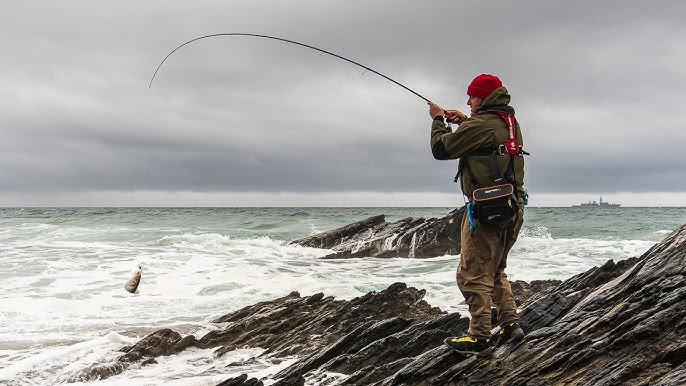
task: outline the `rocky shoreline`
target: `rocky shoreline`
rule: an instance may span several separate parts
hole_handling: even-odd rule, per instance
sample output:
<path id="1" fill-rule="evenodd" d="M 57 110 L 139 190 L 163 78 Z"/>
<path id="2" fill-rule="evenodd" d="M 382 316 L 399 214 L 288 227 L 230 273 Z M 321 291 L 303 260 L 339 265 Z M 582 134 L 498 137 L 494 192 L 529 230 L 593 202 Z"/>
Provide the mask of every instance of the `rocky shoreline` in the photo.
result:
<path id="1" fill-rule="evenodd" d="M 283 386 L 308 384 L 379 385 L 686 385 L 686 276 L 686 228 L 685 224 L 641 256 L 617 262 L 611 261 L 564 281 L 514 282 L 513 287 L 521 309 L 521 323 L 527 335 L 523 342 L 498 348 L 490 357 L 461 356 L 442 345 L 444 337 L 465 334 L 469 319 L 458 313 L 446 313 L 422 300 L 425 291 L 398 282 L 379 292 L 372 292 L 349 301 L 337 300 L 322 293 L 304 297 L 296 292 L 280 298 L 246 307 L 218 318 L 213 321 L 222 327 L 198 339 L 165 329 L 154 332 L 132 346 L 122 348 L 122 355 L 115 364 L 84 369 L 74 380 L 103 378 L 123 372 L 133 363 L 154 365 L 158 356 L 175 354 L 189 347 L 212 348 L 218 356 L 240 347 L 261 347 L 267 350 L 260 356 L 277 361 L 296 354 L 298 360 L 280 372 L 270 384 Z M 310 238 L 311 243 L 337 242 L 341 258 L 380 244 L 369 243 L 356 250 L 354 246 L 360 235 L 380 235 L 387 226 L 376 220 L 364 226 L 351 227 L 351 233 L 359 236 Z M 264 381 L 244 376 L 225 379 L 220 385 L 262 385 Z M 409 253 L 408 238 L 395 238 L 405 240 L 378 249 L 382 256 L 391 250 Z M 422 230 L 424 235 L 441 235 L 422 227 L 420 222 L 407 220 L 408 229 Z M 420 244 L 417 239 L 440 238 L 414 236 L 415 255 Z M 450 224 L 448 217 L 431 221 L 435 224 Z M 345 375 L 335 379 L 332 373 Z"/>

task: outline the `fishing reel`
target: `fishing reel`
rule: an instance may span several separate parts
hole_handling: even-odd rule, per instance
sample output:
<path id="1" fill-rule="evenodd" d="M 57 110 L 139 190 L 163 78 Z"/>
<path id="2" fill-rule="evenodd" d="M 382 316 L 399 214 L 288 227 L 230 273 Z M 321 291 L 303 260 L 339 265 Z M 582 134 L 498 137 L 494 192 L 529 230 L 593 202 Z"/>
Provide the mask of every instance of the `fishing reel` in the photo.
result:
<path id="1" fill-rule="evenodd" d="M 450 119 L 447 118 L 447 110 L 445 110 L 443 111 L 445 119 L 445 124 L 446 128 L 450 129 L 452 132 L 452 128 Z"/>

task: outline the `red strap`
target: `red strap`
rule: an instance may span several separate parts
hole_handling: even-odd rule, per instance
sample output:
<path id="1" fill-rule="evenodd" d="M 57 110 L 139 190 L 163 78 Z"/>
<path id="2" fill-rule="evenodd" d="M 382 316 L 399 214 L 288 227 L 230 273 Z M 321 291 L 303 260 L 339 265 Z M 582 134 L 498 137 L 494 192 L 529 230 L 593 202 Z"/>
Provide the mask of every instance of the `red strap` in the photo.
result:
<path id="1" fill-rule="evenodd" d="M 506 124 L 508 128 L 508 132 L 509 138 L 504 144 L 507 153 L 512 156 L 518 155 L 520 150 L 520 146 L 517 141 L 515 135 L 515 120 L 514 115 L 499 111 L 497 114 L 503 119 Z"/>

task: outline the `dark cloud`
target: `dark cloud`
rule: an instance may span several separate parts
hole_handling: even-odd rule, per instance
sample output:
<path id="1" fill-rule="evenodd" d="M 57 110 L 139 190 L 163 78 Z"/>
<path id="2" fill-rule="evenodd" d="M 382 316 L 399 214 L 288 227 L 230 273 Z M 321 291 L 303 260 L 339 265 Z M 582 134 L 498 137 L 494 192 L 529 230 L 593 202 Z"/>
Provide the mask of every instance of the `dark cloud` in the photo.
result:
<path id="1" fill-rule="evenodd" d="M 373 73 L 313 50 L 264 39 L 228 37 L 201 40 L 176 52 L 160 70 L 150 91 L 147 85 L 158 63 L 176 46 L 194 37 L 213 33 L 242 32 L 274 35 L 313 45 L 356 60 L 400 82 L 444 106 L 467 110 L 465 88 L 473 76 L 485 71 L 500 75 L 510 90 L 531 156 L 527 161 L 527 186 L 537 193 L 686 191 L 678 155 L 686 140 L 686 118 L 680 113 L 686 98 L 680 86 L 686 82 L 683 14 L 686 10 L 684 2 L 572 2 L 427 1 L 414 3 L 345 1 L 250 1 L 178 1 L 97 3 L 76 0 L 54 3 L 12 2 L 0 15 L 2 46 L 0 112 L 3 139 L 0 143 L 0 194 L 100 191 L 317 192 L 452 192 L 456 163 L 432 160 L 428 144 L 428 116 L 425 101 Z"/>

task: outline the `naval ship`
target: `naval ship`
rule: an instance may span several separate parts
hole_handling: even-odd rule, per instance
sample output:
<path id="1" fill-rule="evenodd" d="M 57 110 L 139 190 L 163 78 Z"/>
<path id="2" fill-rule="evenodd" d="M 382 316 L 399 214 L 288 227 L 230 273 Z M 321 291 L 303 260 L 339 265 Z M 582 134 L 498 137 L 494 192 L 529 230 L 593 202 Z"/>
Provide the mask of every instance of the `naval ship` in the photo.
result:
<path id="1" fill-rule="evenodd" d="M 589 207 L 614 208 L 618 207 L 622 204 L 604 202 L 601 195 L 599 202 L 594 201 L 590 201 L 587 203 L 582 203 L 578 205 L 571 205 L 574 207 Z"/>

